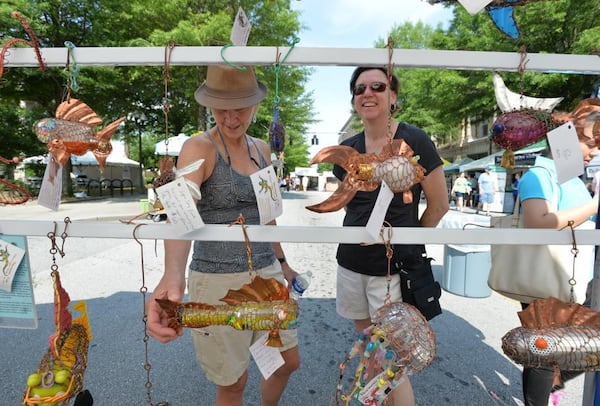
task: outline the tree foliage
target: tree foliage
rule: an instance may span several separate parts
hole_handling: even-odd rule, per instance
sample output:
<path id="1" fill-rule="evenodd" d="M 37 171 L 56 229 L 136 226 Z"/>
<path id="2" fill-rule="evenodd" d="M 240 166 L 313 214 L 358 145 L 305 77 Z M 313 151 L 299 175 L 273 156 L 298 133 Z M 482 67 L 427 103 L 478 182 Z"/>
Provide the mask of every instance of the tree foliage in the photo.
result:
<path id="1" fill-rule="evenodd" d="M 53 116 L 57 105 L 67 97 L 67 83 L 78 84 L 77 88 L 72 86 L 70 96 L 86 102 L 102 119 L 105 124 L 129 113 L 144 113 L 148 120 L 144 128 L 143 160 L 146 167 L 156 165 L 152 142 L 183 132 L 189 134 L 206 129 L 207 113 L 194 101 L 193 92 L 204 81 L 206 66 L 189 66 L 81 67 L 75 72 L 72 61 L 68 69 L 65 56 L 65 67 L 41 70 L 34 68 L 6 68 L 0 84 L 0 119 L 4 124 L 0 130 L 1 154 L 9 156 L 21 153 L 28 155 L 38 154 L 46 149 L 34 136 L 30 126 L 36 119 Z M 25 17 L 38 37 L 42 47 L 65 47 L 65 40 L 82 47 L 165 46 L 165 56 L 170 46 L 219 46 L 228 44 L 230 32 L 237 9 L 233 9 L 230 1 L 214 0 L 131 0 L 5 0 L 0 5 L 0 38 L 3 42 L 11 38 L 29 39 L 27 32 L 10 13 L 17 11 Z M 303 89 L 309 74 L 308 68 L 283 65 L 279 71 L 279 114 L 292 145 L 286 147 L 286 166 L 292 169 L 306 164 L 308 157 L 303 135 L 308 125 L 313 122 L 312 99 Z M 252 24 L 248 45 L 291 45 L 300 29 L 297 12 L 289 9 L 290 0 L 268 1 L 248 0 L 239 2 Z M 257 67 L 257 75 L 270 91 L 260 108 L 256 124 L 249 129 L 250 134 L 267 140 L 274 104 L 275 75 L 273 67 Z M 134 122 L 127 121 L 120 134 L 129 144 L 129 150 L 137 151 L 137 129 Z M 19 107 L 24 100 L 28 103 L 26 109 Z M 140 158 L 133 152 L 131 158 Z"/>
<path id="2" fill-rule="evenodd" d="M 553 0 L 555 1 L 534 2 L 522 7 L 515 8 L 515 17 L 520 30 L 520 39 L 512 40 L 499 31 L 486 13 L 482 12 L 472 16 L 459 4 L 453 6 L 453 18 L 449 26 L 432 28 L 419 23 L 407 23 L 392 28 L 389 35 L 396 48 L 512 52 L 518 52 L 522 49 L 529 53 L 586 54 L 598 53 L 597 48 L 600 43 L 600 4 L 595 0 Z M 419 126 L 443 143 L 458 142 L 460 124 L 468 118 L 488 118 L 497 110 L 492 80 L 492 72 L 461 70 L 399 69 L 395 70 L 401 80 L 400 99 L 401 110 L 397 116 L 402 120 Z M 515 91 L 521 89 L 525 95 L 540 97 L 564 97 L 564 101 L 558 106 L 562 110 L 571 110 L 581 99 L 589 97 L 598 78 L 592 75 L 560 74 L 527 72 L 526 63 L 524 74 L 500 72 L 507 86 Z M 388 41 L 379 40 L 376 45 L 383 48 Z"/>

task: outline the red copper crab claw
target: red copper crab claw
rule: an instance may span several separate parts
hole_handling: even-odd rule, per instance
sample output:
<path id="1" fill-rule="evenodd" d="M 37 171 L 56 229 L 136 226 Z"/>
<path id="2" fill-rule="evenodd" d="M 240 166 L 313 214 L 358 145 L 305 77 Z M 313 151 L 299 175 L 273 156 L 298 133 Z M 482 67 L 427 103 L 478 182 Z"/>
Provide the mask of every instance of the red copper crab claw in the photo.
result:
<path id="1" fill-rule="evenodd" d="M 384 180 L 394 193 L 403 192 L 403 202 L 408 203 L 412 202 L 412 193 L 410 189 L 413 185 L 420 182 L 424 178 L 425 169 L 416 162 L 419 157 L 413 157 L 413 149 L 402 139 L 396 139 L 385 145 L 380 154 L 361 154 L 351 147 L 342 145 L 323 148 L 311 159 L 310 165 L 317 163 L 326 162 L 334 163 L 346 170 L 347 174 L 343 181 L 335 192 L 326 200 L 316 205 L 306 206 L 309 210 L 320 213 L 336 211 L 343 207 L 353 198 L 357 191 L 375 191 Z"/>

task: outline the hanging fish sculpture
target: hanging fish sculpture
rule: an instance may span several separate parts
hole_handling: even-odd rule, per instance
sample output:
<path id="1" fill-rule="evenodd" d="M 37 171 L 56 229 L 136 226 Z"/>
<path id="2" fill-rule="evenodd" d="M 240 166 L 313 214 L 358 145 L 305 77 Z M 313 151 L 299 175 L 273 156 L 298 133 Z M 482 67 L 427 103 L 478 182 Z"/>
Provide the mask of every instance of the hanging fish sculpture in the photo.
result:
<path id="1" fill-rule="evenodd" d="M 226 305 L 213 305 L 196 302 L 179 303 L 164 299 L 155 299 L 161 307 L 167 314 L 169 319 L 168 326 L 174 329 L 178 329 L 182 327 L 199 328 L 215 325 L 226 325 L 238 330 L 270 330 L 265 345 L 275 347 L 282 347 L 279 329 L 295 329 L 298 312 L 297 302 L 289 298 L 289 293 L 286 287 L 274 278 L 264 279 L 258 276 L 249 284 L 245 284 L 238 290 L 229 290 L 226 296 L 219 300 L 226 303 Z"/>
<path id="2" fill-rule="evenodd" d="M 573 122 L 579 138 L 584 137 L 594 139 L 600 135 L 600 99 L 590 98 L 582 100 L 572 112 L 558 112 L 550 113 L 543 111 L 528 109 L 513 111 L 503 114 L 495 121 L 492 127 L 492 140 L 498 145 L 509 150 L 515 150 L 532 144 L 544 138 L 549 131 L 569 121 Z"/>
<path id="3" fill-rule="evenodd" d="M 600 370 L 600 313 L 578 304 L 568 304 L 551 297 L 552 298 L 535 300 L 524 310 L 518 313 L 521 320 L 522 326 L 511 330 L 502 339 L 502 348 L 504 353 L 515 362 L 526 367 L 553 369 L 557 372 L 561 370 L 588 371 Z"/>
<path id="4" fill-rule="evenodd" d="M 59 273 L 53 274 L 54 282 L 54 319 L 57 332 L 48 338 L 49 347 L 36 372 L 32 373 L 27 379 L 27 387 L 22 403 L 29 406 L 38 405 L 67 405 L 76 394 L 79 400 L 76 400 L 75 405 L 84 404 L 79 395 L 82 388 L 87 359 L 89 344 L 92 338 L 85 302 L 78 302 L 72 307 L 80 312 L 80 316 L 73 319 L 68 308 L 70 301 L 69 295 L 61 285 Z M 90 396 L 89 393 L 81 396 Z"/>
<path id="5" fill-rule="evenodd" d="M 404 380 L 407 375 L 423 371 L 434 359 L 437 347 L 434 333 L 424 316 L 413 306 L 404 302 L 393 302 L 385 304 L 376 311 L 372 318 L 373 324 L 363 331 L 355 342 L 353 347 L 339 367 L 340 371 L 336 397 L 346 405 L 350 404 L 373 405 L 385 405 L 386 399 L 393 389 Z M 343 375 L 348 362 L 359 354 L 361 358 L 353 376 L 353 380 L 347 394 L 342 393 L 343 387 Z"/>
<path id="6" fill-rule="evenodd" d="M 283 152 L 285 147 L 285 129 L 283 125 L 279 119 L 279 111 L 277 105 L 275 105 L 274 112 L 274 117 L 273 121 L 270 126 L 269 131 L 269 138 L 272 151 L 279 153 Z"/>
<path id="7" fill-rule="evenodd" d="M 122 117 L 109 124 L 96 134 L 93 129 L 102 123 L 102 119 L 85 103 L 76 99 L 72 99 L 61 103 L 58 107 L 55 114 L 55 118 L 45 118 L 34 122 L 33 130 L 39 140 L 47 144 L 49 151 L 62 166 L 67 162 L 72 154 L 80 156 L 91 150 L 99 163 L 100 171 L 104 170 L 107 158 L 112 151 L 111 138 L 118 127 L 126 118 Z"/>
<path id="8" fill-rule="evenodd" d="M 417 157 L 413 157 L 413 150 L 403 139 L 396 139 L 385 145 L 380 154 L 367 153 L 363 155 L 351 147 L 342 145 L 327 147 L 320 150 L 310 162 L 309 165 L 324 162 L 330 162 L 342 167 L 347 173 L 343 181 L 335 192 L 325 201 L 316 205 L 305 207 L 312 211 L 321 213 L 337 211 L 343 207 L 353 198 L 357 191 L 373 191 L 377 189 L 383 180 L 389 186 L 393 193 L 403 192 L 403 201 L 409 204 L 412 200 L 412 193 L 410 189 L 413 185 L 420 182 L 424 177 L 425 169 L 417 163 Z"/>

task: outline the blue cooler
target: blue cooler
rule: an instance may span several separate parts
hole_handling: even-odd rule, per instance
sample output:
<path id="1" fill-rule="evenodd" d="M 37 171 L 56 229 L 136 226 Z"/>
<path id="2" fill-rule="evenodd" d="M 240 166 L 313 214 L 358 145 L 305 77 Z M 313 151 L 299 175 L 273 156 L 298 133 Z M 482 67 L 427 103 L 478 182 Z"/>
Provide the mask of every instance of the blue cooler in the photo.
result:
<path id="1" fill-rule="evenodd" d="M 487 283 L 488 278 L 491 267 L 490 245 L 444 245 L 444 268 L 441 286 L 447 291 L 451 293 L 467 297 L 484 298 L 491 296 L 491 290 Z"/>

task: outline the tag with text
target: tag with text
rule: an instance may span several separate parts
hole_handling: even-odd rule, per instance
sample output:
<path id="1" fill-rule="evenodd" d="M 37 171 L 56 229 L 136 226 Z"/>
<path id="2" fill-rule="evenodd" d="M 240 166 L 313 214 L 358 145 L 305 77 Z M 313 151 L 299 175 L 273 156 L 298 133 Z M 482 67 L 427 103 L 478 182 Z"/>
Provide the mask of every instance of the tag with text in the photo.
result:
<path id="1" fill-rule="evenodd" d="M 250 351 L 255 362 L 265 380 L 269 378 L 276 370 L 284 364 L 283 358 L 277 348 L 271 347 L 264 344 L 266 336 L 256 341 L 250 348 Z"/>
<path id="2" fill-rule="evenodd" d="M 555 162 L 559 185 L 573 178 L 580 176 L 584 172 L 583 157 L 579 143 L 578 137 L 574 125 L 570 122 L 568 122 L 547 133 L 547 137 L 550 147 L 553 160 Z"/>
<path id="3" fill-rule="evenodd" d="M 204 223 L 199 213 L 195 203 L 183 176 L 156 189 L 158 195 L 161 203 L 166 210 L 169 222 L 177 228 L 182 234 L 203 227 Z"/>
<path id="4" fill-rule="evenodd" d="M 260 218 L 260 224 L 266 224 L 275 219 L 283 213 L 283 209 L 281 193 L 274 168 L 271 165 L 251 175 L 250 176 L 257 201 Z"/>
<path id="5" fill-rule="evenodd" d="M 384 223 L 386 213 L 393 198 L 394 194 L 386 183 L 383 181 L 374 207 L 366 226 L 367 231 L 375 240 L 380 241 L 381 239 L 381 229 Z"/>
<path id="6" fill-rule="evenodd" d="M 251 29 L 251 25 L 243 9 L 239 6 L 238 12 L 236 16 L 230 37 L 232 44 L 236 46 L 246 46 L 249 35 Z"/>
<path id="7" fill-rule="evenodd" d="M 58 210 L 60 204 L 62 192 L 62 170 L 63 168 L 51 155 L 45 171 L 38 197 L 38 204 L 49 209 L 56 211 Z"/>

